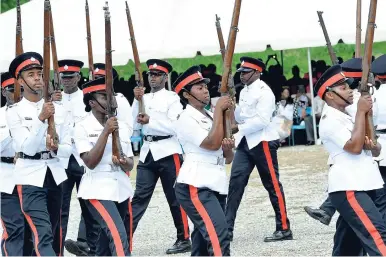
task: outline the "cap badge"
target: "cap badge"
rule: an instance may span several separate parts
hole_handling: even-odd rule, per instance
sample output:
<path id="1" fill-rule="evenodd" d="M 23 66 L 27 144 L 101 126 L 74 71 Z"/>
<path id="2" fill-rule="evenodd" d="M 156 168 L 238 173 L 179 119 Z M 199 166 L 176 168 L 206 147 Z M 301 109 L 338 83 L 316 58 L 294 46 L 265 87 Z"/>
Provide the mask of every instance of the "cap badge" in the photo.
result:
<path id="1" fill-rule="evenodd" d="M 200 77 L 202 77 L 202 75 L 200 71 L 197 72 Z"/>
<path id="2" fill-rule="evenodd" d="M 99 72 L 99 68 L 97 68 L 96 67 L 95 72 Z"/>
<path id="3" fill-rule="evenodd" d="M 30 60 L 33 62 L 35 62 L 37 60 L 33 57 L 32 56 Z"/>
<path id="4" fill-rule="evenodd" d="M 64 67 L 64 70 L 68 70 L 68 66 L 66 64 Z"/>
<path id="5" fill-rule="evenodd" d="M 245 63 L 245 61 L 242 61 L 241 65 L 244 65 Z"/>
<path id="6" fill-rule="evenodd" d="M 158 66 L 157 63 L 154 63 L 153 66 L 153 68 L 156 68 Z"/>

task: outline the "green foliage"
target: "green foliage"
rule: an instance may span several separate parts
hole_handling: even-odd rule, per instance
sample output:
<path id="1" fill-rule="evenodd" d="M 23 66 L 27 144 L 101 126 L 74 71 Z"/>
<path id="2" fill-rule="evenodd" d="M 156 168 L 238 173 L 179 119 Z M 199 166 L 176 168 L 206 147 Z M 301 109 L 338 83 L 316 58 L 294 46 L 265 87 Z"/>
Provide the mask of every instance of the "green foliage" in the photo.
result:
<path id="1" fill-rule="evenodd" d="M 0 13 L 3 13 L 11 9 L 16 7 L 16 0 L 1 0 L 0 3 L 1 1 Z M 29 1 L 30 0 L 20 0 L 20 3 L 21 5 Z"/>

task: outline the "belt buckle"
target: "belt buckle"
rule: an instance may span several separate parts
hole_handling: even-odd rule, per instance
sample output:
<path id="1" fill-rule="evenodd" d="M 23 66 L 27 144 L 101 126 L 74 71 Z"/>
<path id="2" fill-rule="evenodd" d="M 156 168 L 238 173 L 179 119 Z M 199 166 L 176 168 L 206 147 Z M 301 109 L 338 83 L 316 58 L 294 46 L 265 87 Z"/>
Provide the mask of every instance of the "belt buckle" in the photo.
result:
<path id="1" fill-rule="evenodd" d="M 44 160 L 48 160 L 50 157 L 49 153 L 45 152 L 41 154 L 41 159 Z"/>
<path id="2" fill-rule="evenodd" d="M 146 136 L 146 141 L 151 142 L 153 141 L 153 137 L 151 136 Z"/>

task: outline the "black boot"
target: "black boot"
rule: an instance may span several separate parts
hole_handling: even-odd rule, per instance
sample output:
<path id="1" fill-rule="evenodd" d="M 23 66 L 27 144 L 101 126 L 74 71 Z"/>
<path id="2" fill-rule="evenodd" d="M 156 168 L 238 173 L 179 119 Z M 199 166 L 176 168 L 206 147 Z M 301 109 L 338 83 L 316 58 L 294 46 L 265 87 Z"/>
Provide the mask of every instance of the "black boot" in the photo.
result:
<path id="1" fill-rule="evenodd" d="M 64 245 L 66 249 L 68 252 L 77 256 L 88 256 L 88 254 L 90 250 L 86 242 L 74 241 L 70 239 L 66 240 L 65 239 Z"/>
<path id="2" fill-rule="evenodd" d="M 173 245 L 171 248 L 167 249 L 166 254 L 172 254 L 183 253 L 191 251 L 191 243 L 189 239 L 177 239 L 177 240 Z"/>
<path id="3" fill-rule="evenodd" d="M 269 236 L 265 237 L 264 242 L 271 242 L 287 240 L 292 240 L 293 238 L 292 232 L 289 228 L 288 230 L 279 231 L 275 231 L 272 235 L 273 236 Z"/>
<path id="4" fill-rule="evenodd" d="M 228 236 L 230 241 L 232 242 L 233 240 L 233 231 L 228 231 Z"/>
<path id="5" fill-rule="evenodd" d="M 307 206 L 303 208 L 309 216 L 317 220 L 326 225 L 329 225 L 331 221 L 332 217 L 325 211 L 321 209 L 314 209 L 310 207 Z"/>

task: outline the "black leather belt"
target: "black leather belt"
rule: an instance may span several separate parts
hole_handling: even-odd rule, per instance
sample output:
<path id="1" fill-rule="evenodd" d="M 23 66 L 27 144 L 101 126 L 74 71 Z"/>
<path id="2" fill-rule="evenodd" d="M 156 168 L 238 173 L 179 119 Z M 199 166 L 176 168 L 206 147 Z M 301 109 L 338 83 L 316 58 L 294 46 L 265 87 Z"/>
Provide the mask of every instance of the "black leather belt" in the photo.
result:
<path id="1" fill-rule="evenodd" d="M 151 142 L 155 142 L 161 140 L 167 139 L 172 137 L 172 135 L 166 136 L 159 136 L 145 135 L 144 138 L 145 141 Z"/>
<path id="2" fill-rule="evenodd" d="M 14 157 L 1 157 L 1 162 L 11 164 L 13 164 Z"/>
<path id="3" fill-rule="evenodd" d="M 24 154 L 25 153 L 18 153 L 18 157 L 23 159 L 38 160 L 46 160 L 55 158 L 52 156 L 51 152 L 47 151 L 43 151 L 43 152 L 36 153 L 36 154 L 32 156 Z"/>

